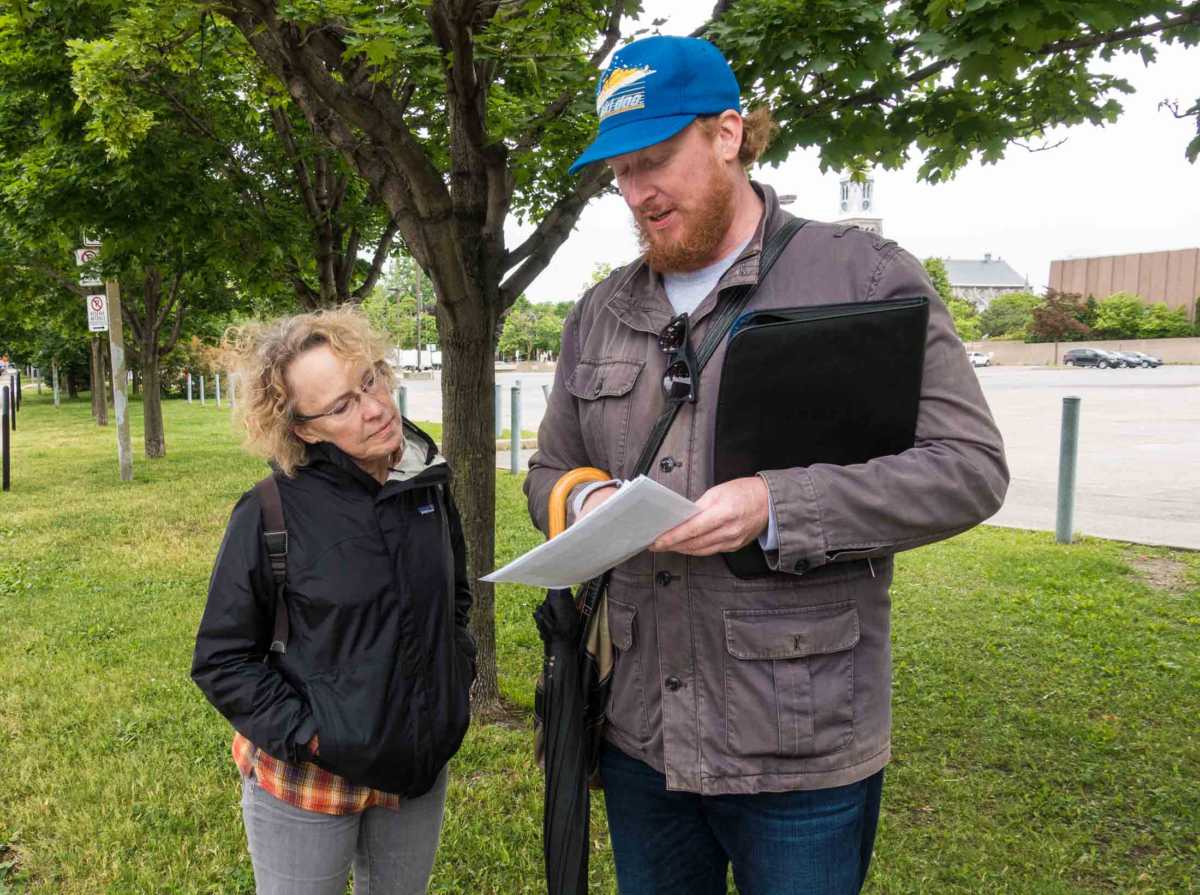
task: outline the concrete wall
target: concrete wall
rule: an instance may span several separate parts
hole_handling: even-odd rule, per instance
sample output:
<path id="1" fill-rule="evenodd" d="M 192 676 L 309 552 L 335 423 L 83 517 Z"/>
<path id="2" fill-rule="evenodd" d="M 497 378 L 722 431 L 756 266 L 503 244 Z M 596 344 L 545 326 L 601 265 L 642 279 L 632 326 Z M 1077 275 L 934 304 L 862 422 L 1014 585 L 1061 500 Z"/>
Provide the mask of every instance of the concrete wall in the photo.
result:
<path id="1" fill-rule="evenodd" d="M 1141 351 L 1160 358 L 1167 363 L 1200 364 L 1200 338 L 1187 338 L 1159 339 L 1136 339 L 1047 343 L 1025 343 L 1016 341 L 992 340 L 982 340 L 965 343 L 967 350 L 993 354 L 992 363 L 996 365 L 1054 365 L 1064 352 L 1072 348 L 1085 347 L 1119 351 Z"/>
<path id="2" fill-rule="evenodd" d="M 1200 247 L 1170 251 L 1051 261 L 1049 287 L 1056 291 L 1101 299 L 1118 292 L 1128 292 L 1139 296 L 1148 303 L 1165 303 L 1171 309 L 1184 308 L 1191 322 L 1196 322 L 1196 302 L 1200 295 Z"/>

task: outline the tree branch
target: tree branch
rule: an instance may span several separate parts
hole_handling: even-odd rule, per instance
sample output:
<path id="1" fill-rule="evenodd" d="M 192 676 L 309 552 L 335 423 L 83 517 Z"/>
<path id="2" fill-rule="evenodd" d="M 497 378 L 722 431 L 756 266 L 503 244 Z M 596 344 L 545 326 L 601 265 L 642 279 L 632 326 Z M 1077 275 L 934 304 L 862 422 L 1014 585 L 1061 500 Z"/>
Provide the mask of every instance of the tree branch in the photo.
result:
<path id="1" fill-rule="evenodd" d="M 525 136 L 516 143 L 516 151 L 525 151 L 538 143 L 549 124 L 558 119 L 579 94 L 577 90 L 569 89 L 564 91 L 530 122 L 525 131 Z M 614 0 L 609 9 L 603 40 L 601 44 L 589 59 L 589 65 L 595 70 L 609 54 L 620 38 L 620 22 L 625 3 L 620 0 Z"/>
<path id="2" fill-rule="evenodd" d="M 390 252 L 399 227 L 397 219 L 393 217 L 389 221 L 387 226 L 377 245 L 368 273 L 362 284 L 351 293 L 351 301 L 356 303 L 362 301 L 373 289 L 380 278 L 384 264 Z"/>
<path id="3" fill-rule="evenodd" d="M 514 251 L 505 256 L 503 269 L 508 270 L 519 264 L 500 286 L 501 300 L 499 311 L 507 309 L 547 266 L 557 250 L 569 236 L 584 207 L 590 199 L 602 192 L 611 182 L 613 174 L 607 166 L 597 165 L 583 173 L 575 190 L 557 201 L 528 239 Z"/>

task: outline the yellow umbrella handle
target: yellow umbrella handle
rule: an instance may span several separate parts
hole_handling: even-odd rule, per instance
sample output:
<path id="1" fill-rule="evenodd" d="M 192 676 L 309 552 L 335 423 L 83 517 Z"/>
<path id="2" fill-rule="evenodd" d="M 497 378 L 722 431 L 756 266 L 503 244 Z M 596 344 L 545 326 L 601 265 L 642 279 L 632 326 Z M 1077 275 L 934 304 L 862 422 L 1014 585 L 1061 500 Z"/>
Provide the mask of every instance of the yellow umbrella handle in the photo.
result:
<path id="1" fill-rule="evenodd" d="M 548 501 L 549 519 L 549 538 L 553 538 L 565 531 L 567 516 L 567 501 L 572 490 L 578 485 L 589 482 L 607 481 L 612 478 L 608 472 L 594 467 L 578 467 L 567 472 L 559 478 L 552 490 Z"/>

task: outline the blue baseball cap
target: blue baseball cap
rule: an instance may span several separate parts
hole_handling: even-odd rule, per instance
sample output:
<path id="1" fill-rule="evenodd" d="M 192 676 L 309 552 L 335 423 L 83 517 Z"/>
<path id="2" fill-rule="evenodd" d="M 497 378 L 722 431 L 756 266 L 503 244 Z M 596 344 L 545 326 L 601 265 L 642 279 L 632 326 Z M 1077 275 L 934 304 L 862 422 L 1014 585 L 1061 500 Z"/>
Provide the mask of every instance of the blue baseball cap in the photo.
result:
<path id="1" fill-rule="evenodd" d="M 596 101 L 599 129 L 595 140 L 575 161 L 569 170 L 573 174 L 589 163 L 646 148 L 676 135 L 700 115 L 717 114 L 729 109 L 740 112 L 740 89 L 732 70 L 718 49 L 706 40 L 688 37 L 654 36 L 636 41 L 618 51 L 597 84 Z"/>

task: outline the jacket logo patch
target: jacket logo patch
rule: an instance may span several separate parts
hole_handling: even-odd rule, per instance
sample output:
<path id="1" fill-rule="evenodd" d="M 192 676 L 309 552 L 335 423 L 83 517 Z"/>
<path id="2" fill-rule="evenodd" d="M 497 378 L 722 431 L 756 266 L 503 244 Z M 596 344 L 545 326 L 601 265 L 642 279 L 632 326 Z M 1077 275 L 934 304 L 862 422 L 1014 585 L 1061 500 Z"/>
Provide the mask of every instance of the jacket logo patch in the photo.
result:
<path id="1" fill-rule="evenodd" d="M 434 505 L 431 503 L 429 504 L 423 504 L 418 507 L 418 512 L 423 515 L 427 515 L 433 513 L 435 509 Z"/>

